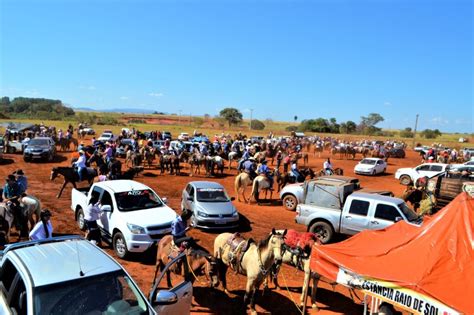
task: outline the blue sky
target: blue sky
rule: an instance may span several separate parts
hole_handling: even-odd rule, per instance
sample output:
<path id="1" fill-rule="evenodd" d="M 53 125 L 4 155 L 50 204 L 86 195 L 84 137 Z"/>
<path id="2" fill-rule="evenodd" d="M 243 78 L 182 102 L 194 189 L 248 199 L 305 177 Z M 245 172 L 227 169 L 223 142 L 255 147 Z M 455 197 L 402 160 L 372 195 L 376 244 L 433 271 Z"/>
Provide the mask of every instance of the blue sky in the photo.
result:
<path id="1" fill-rule="evenodd" d="M 342 1 L 338 0 L 316 1 L 118 1 L 0 0 L 0 96 L 24 96 L 60 99 L 74 107 L 109 108 L 134 107 L 190 115 L 216 114 L 224 107 L 238 107 L 248 119 L 251 108 L 255 118 L 291 121 L 296 114 L 299 120 L 320 117 L 359 122 L 361 117 L 375 111 L 386 119 L 380 126 L 387 128 L 413 127 L 416 113 L 420 114 L 419 129 L 437 128 L 443 131 L 473 132 L 473 2 L 468 0 L 425 1 L 417 0 Z"/>

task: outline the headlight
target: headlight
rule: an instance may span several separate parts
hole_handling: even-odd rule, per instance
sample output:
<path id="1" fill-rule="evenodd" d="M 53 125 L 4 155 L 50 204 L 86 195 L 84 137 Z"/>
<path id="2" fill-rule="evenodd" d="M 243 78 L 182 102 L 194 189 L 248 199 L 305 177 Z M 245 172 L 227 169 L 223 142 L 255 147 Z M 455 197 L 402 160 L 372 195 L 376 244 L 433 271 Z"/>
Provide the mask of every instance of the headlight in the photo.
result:
<path id="1" fill-rule="evenodd" d="M 145 229 L 143 227 L 129 223 L 127 223 L 127 226 L 131 233 L 134 234 L 145 234 Z"/>
<path id="2" fill-rule="evenodd" d="M 233 217 L 237 217 L 238 215 L 238 213 L 236 209 L 234 208 L 232 215 Z"/>
<path id="3" fill-rule="evenodd" d="M 197 215 L 201 217 L 207 217 L 210 216 L 206 213 L 199 211 L 197 211 Z"/>

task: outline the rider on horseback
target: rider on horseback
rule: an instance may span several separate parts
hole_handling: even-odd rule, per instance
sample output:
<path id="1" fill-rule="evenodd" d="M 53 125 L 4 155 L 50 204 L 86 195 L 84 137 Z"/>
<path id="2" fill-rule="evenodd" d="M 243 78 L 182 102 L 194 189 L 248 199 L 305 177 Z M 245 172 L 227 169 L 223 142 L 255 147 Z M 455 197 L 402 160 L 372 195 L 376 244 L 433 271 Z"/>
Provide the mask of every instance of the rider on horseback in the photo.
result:
<path id="1" fill-rule="evenodd" d="M 323 168 L 326 174 L 329 175 L 333 175 L 334 173 L 332 166 L 332 165 L 329 158 L 323 163 Z"/>
<path id="2" fill-rule="evenodd" d="M 257 178 L 257 174 L 255 171 L 256 166 L 255 163 L 255 159 L 252 157 L 251 157 L 245 161 L 242 166 L 244 172 L 248 174 L 249 174 L 251 180 L 253 180 L 256 176 Z"/>
<path id="3" fill-rule="evenodd" d="M 80 152 L 79 150 L 79 156 L 78 160 L 73 164 L 77 167 L 78 178 L 79 176 L 79 181 L 82 181 L 83 179 L 84 173 L 87 172 L 86 162 L 86 158 L 85 153 L 82 149 Z"/>
<path id="4" fill-rule="evenodd" d="M 3 199 L 5 203 L 9 206 L 14 217 L 15 226 L 20 232 L 20 237 L 28 237 L 28 231 L 27 226 L 26 219 L 23 213 L 22 214 L 22 209 L 20 205 L 20 188 L 17 183 L 14 175 L 7 175 L 5 187 L 4 185 L 3 189 Z"/>
<path id="5" fill-rule="evenodd" d="M 192 211 L 185 209 L 180 216 L 178 216 L 172 221 L 171 226 L 171 233 L 173 237 L 173 241 L 176 246 L 182 251 L 188 247 L 190 242 L 192 241 L 192 237 L 185 236 L 188 229 L 187 224 L 187 220 L 191 218 L 192 215 Z"/>
<path id="6" fill-rule="evenodd" d="M 243 165 L 250 157 L 250 155 L 249 148 L 246 148 L 240 160 L 237 168 L 239 170 L 245 169 L 244 165 Z"/>
<path id="7" fill-rule="evenodd" d="M 267 165 L 267 160 L 263 160 L 261 163 L 260 167 L 258 169 L 258 174 L 266 176 L 269 181 L 270 188 L 268 189 L 273 190 L 273 176 L 268 166 Z"/>
<path id="8" fill-rule="evenodd" d="M 304 181 L 304 178 L 300 173 L 298 169 L 296 161 L 295 160 L 291 166 L 291 168 L 290 175 L 295 178 L 295 183 L 302 182 Z"/>

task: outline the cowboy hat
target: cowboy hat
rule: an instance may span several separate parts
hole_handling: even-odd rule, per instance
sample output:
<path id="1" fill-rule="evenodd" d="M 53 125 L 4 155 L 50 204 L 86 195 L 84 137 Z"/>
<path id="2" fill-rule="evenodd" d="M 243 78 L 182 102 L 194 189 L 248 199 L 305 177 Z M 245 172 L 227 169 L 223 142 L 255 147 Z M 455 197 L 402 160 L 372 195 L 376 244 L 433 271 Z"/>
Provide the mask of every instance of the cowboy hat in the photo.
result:
<path id="1" fill-rule="evenodd" d="M 13 174 L 18 175 L 24 175 L 24 171 L 23 173 L 22 169 L 20 169 L 16 170 Z"/>
<path id="2" fill-rule="evenodd" d="M 80 150 L 79 153 L 81 154 L 85 154 L 85 151 L 84 150 Z"/>

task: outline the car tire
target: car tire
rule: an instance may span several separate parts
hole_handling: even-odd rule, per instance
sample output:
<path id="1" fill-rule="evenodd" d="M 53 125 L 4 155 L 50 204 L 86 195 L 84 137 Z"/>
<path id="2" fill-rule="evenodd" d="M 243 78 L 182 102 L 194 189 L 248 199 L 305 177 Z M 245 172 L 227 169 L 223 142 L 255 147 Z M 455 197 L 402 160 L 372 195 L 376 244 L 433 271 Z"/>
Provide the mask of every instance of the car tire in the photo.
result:
<path id="1" fill-rule="evenodd" d="M 54 156 L 51 152 L 48 156 L 47 160 L 49 161 L 47 162 L 52 162 L 54 160 Z"/>
<path id="2" fill-rule="evenodd" d="M 85 231 L 86 229 L 84 218 L 84 213 L 82 208 L 79 208 L 77 212 L 76 219 L 78 226 L 81 231 Z"/>
<path id="3" fill-rule="evenodd" d="M 376 171 L 375 168 L 372 172 L 372 175 L 375 176 L 376 175 Z"/>
<path id="4" fill-rule="evenodd" d="M 400 184 L 407 186 L 411 184 L 412 182 L 412 180 L 410 176 L 406 175 L 402 175 L 400 178 Z"/>
<path id="5" fill-rule="evenodd" d="M 127 245 L 124 237 L 122 233 L 118 232 L 114 234 L 113 239 L 113 248 L 117 256 L 122 259 L 126 259 L 129 255 L 130 254 L 127 248 Z"/>
<path id="6" fill-rule="evenodd" d="M 25 156 L 24 155 L 23 160 L 26 162 L 30 162 L 31 160 L 31 159 Z"/>
<path id="7" fill-rule="evenodd" d="M 298 204 L 297 198 L 293 195 L 291 194 L 287 194 L 283 199 L 283 206 L 284 206 L 286 210 L 292 211 L 296 211 L 295 210 Z"/>
<path id="8" fill-rule="evenodd" d="M 334 233 L 334 231 L 332 227 L 329 223 L 322 221 L 317 221 L 310 226 L 309 231 L 309 232 L 317 234 L 316 235 L 322 244 L 326 244 L 330 242 L 332 240 Z"/>

